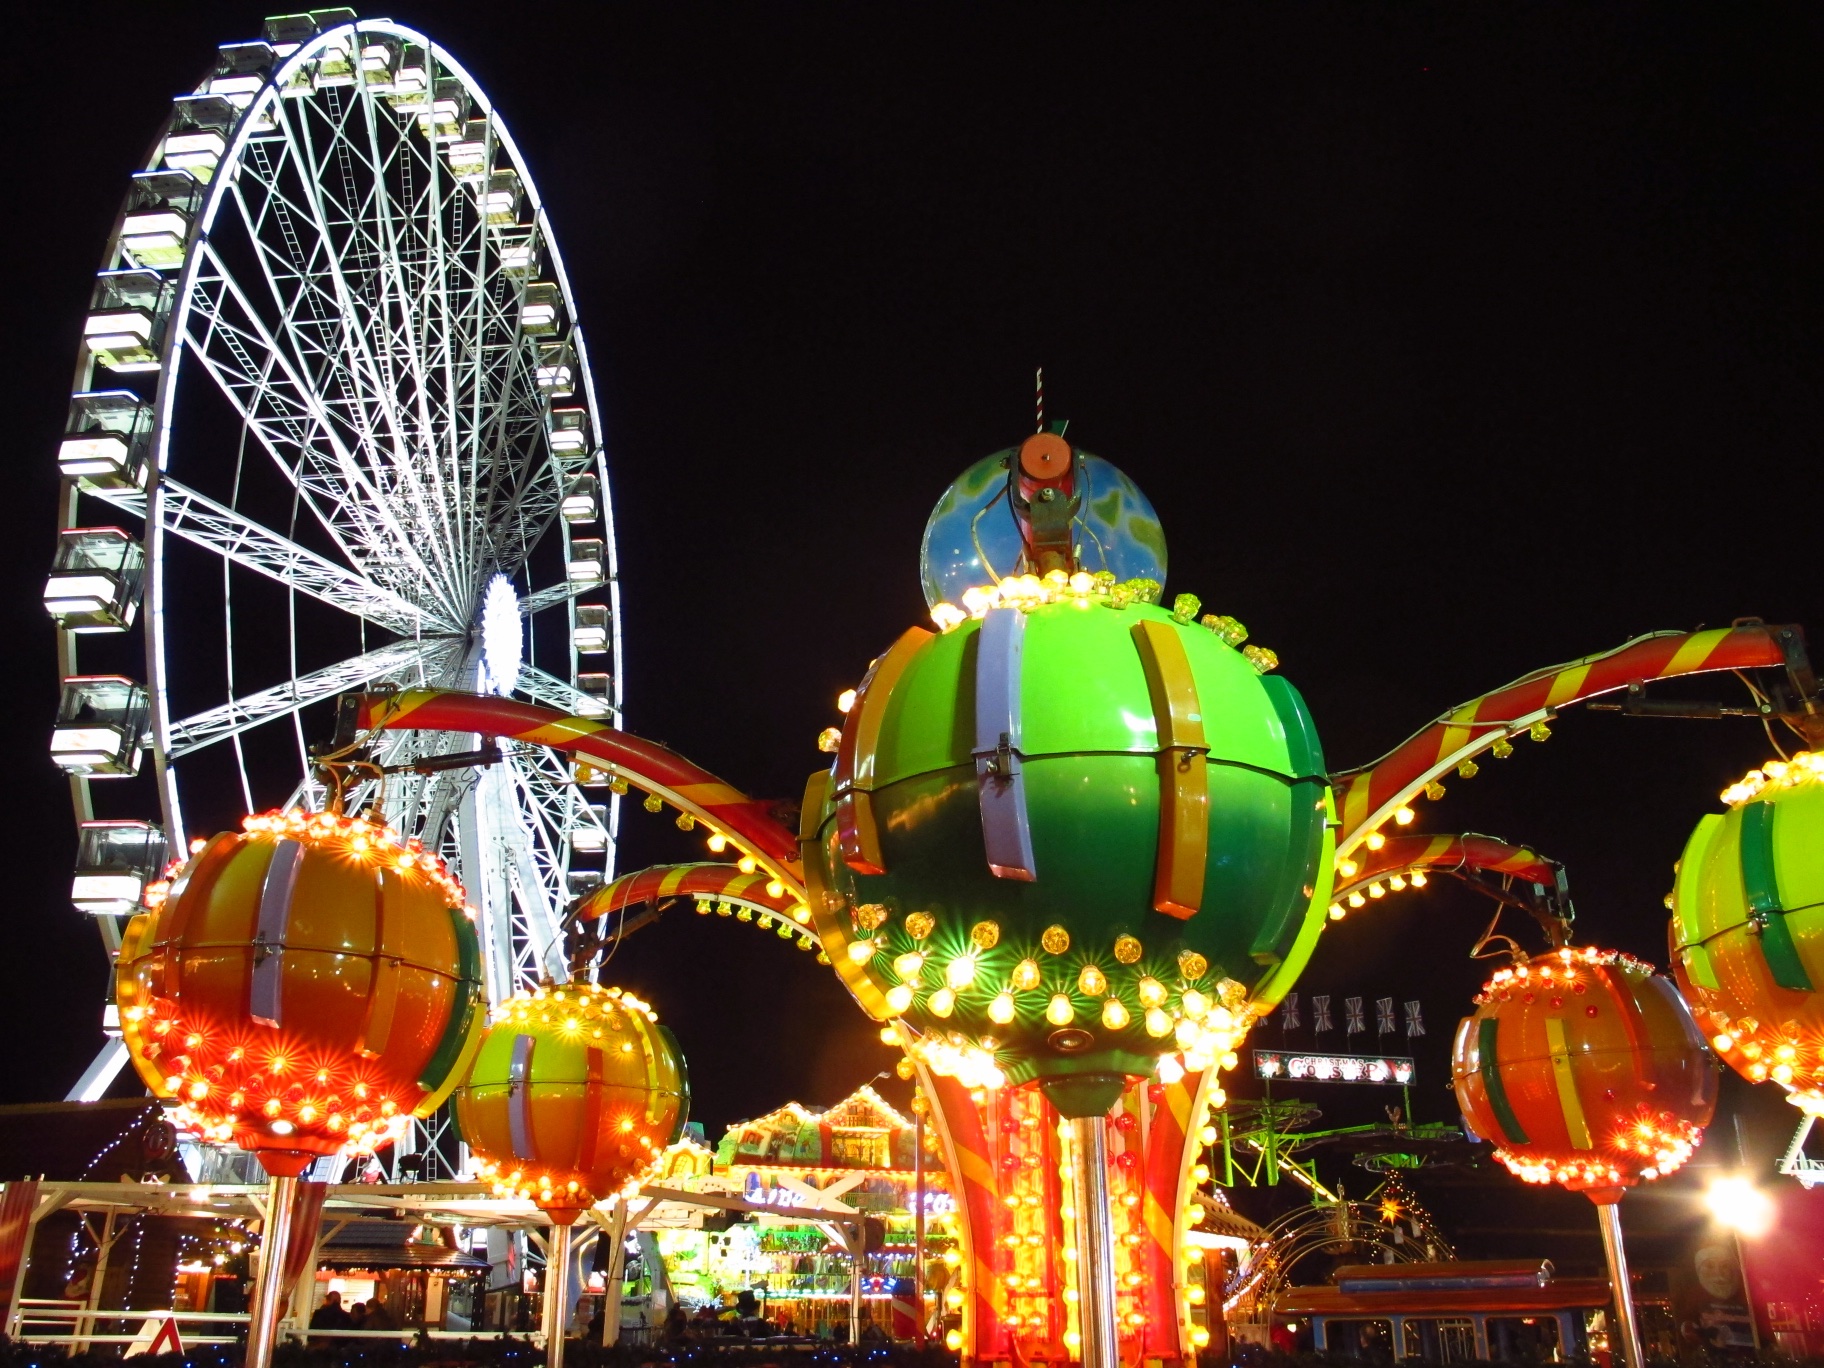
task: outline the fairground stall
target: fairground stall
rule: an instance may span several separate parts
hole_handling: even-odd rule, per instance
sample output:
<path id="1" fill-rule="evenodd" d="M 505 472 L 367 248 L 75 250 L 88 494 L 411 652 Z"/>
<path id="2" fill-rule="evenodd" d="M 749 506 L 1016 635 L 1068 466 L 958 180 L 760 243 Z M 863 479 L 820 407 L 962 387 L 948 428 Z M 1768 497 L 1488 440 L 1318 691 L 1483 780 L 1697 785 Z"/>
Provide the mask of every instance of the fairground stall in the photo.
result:
<path id="1" fill-rule="evenodd" d="M 852 1304 L 859 1292 L 861 1322 L 895 1338 L 910 1338 L 919 1319 L 928 1322 L 938 1308 L 956 1241 L 951 1219 L 954 1206 L 941 1166 L 928 1150 L 920 1163 L 919 1126 L 866 1085 L 825 1111 L 790 1102 L 767 1116 L 731 1126 L 716 1150 L 713 1172 L 690 1187 L 723 1190 L 748 1202 L 799 1214 L 756 1214 L 748 1221 L 713 1220 L 655 1231 L 668 1285 L 687 1309 L 732 1307 L 742 1292 L 750 1293 L 759 1315 L 778 1327 L 821 1338 L 847 1338 Z M 921 1205 L 927 1264 L 926 1313 L 915 1319 Z M 843 1227 L 811 1214 L 847 1207 L 861 1218 L 861 1245 Z"/>

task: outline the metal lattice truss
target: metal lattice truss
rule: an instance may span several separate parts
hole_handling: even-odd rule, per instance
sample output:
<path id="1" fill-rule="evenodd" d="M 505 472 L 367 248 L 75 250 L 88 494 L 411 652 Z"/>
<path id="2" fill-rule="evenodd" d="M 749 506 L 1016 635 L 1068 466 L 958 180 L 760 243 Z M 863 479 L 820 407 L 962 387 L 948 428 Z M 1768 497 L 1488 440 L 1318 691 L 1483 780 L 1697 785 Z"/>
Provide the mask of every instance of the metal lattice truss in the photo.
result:
<path id="1" fill-rule="evenodd" d="M 168 835 L 181 843 L 186 776 L 231 749 L 248 802 L 322 803 L 305 754 L 336 694 L 377 685 L 483 688 L 481 605 L 497 577 L 515 587 L 528 646 L 515 692 L 568 713 L 619 715 L 619 609 L 611 515 L 586 349 L 539 196 L 505 127 L 469 75 L 420 34 L 382 20 L 327 29 L 295 47 L 232 46 L 156 142 L 148 173 L 188 168 L 199 181 L 185 220 L 182 261 L 137 259 L 128 222 L 148 191 L 140 178 L 107 251 L 109 270 L 155 270 L 164 278 L 157 373 L 128 379 L 153 409 L 148 488 L 73 485 L 62 526 L 81 527 L 95 498 L 145 527 L 148 724 Z M 395 732 L 377 739 L 374 758 L 393 773 L 351 796 L 448 857 L 479 910 L 491 998 L 565 970 L 560 926 L 577 860 L 605 873 L 614 865 L 614 800 L 591 804 L 555 751 L 504 745 L 499 763 L 478 768 L 411 768 L 477 746 L 477 737 Z M 228 110 L 217 163 L 196 171 L 191 111 L 211 101 Z M 579 596 L 607 607 L 608 640 L 586 664 L 574 644 Z M 263 727 L 294 732 L 295 769 L 277 775 L 248 752 Z M 76 378 L 79 391 L 123 384 L 85 354 Z M 231 472 L 220 449 L 222 403 L 241 443 Z M 347 631 L 299 627 L 303 600 L 320 624 L 326 604 Z M 193 617 L 206 590 L 220 602 L 220 627 Z M 567 518 L 600 524 L 577 532 L 600 543 L 579 553 Z M 76 674 L 76 637 L 61 638 L 63 674 Z M 76 780 L 78 817 L 92 813 L 87 779 Z M 199 404 L 217 415 L 190 437 Z M 182 604 L 182 646 L 168 643 Z"/>
<path id="2" fill-rule="evenodd" d="M 541 250 L 539 225 L 491 223 L 475 184 L 458 178 L 408 121 L 388 116 L 384 103 L 329 86 L 321 99 L 277 100 L 274 131 L 253 139 L 192 279 L 186 341 L 336 545 L 371 581 L 417 603 L 446 631 L 463 631 L 473 620 L 479 589 L 491 572 L 515 573 L 554 518 L 568 478 L 589 469 L 589 450 L 566 459 L 550 450 L 533 338 L 521 329 L 526 273 L 506 266 Z"/>

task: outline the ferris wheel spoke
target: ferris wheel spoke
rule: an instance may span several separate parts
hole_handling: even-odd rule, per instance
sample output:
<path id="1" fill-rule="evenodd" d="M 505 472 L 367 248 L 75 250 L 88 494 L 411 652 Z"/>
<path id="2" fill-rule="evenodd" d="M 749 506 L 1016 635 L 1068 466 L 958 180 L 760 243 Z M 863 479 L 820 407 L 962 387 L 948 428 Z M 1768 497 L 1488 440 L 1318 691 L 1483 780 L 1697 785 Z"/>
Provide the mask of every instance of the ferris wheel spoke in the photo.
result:
<path id="1" fill-rule="evenodd" d="M 402 636 L 411 636 L 430 625 L 421 609 L 390 589 L 377 585 L 166 475 L 162 478 L 161 523 L 165 531 L 279 583 Z M 146 517 L 146 496 L 141 490 L 93 489 L 91 494 L 142 520 Z"/>
<path id="2" fill-rule="evenodd" d="M 558 913 L 562 895 L 549 878 L 549 862 L 536 857 L 549 851 L 545 822 L 527 808 L 517 757 L 509 754 L 502 763 L 483 772 L 475 791 L 476 853 L 464 859 L 464 878 L 472 878 L 499 902 L 491 901 L 512 979 L 506 989 L 535 983 L 543 977 L 563 977 L 563 951 Z"/>
<path id="3" fill-rule="evenodd" d="M 415 674 L 424 650 L 420 642 L 408 640 L 394 643 L 229 702 L 170 723 L 166 752 L 176 760 L 210 745 L 369 682 L 408 668 Z"/>
<path id="4" fill-rule="evenodd" d="M 583 582 L 568 581 L 531 592 L 519 600 L 520 615 L 528 617 L 552 607 L 561 606 L 583 595 L 600 591 L 603 587 L 603 581 L 591 581 Z"/>
<path id="5" fill-rule="evenodd" d="M 447 560 L 451 545 L 447 527 L 436 526 L 448 506 L 427 497 L 421 466 L 412 460 L 396 388 L 382 360 L 387 350 L 374 344 L 373 331 L 389 328 L 385 275 L 375 269 L 378 245 L 368 238 L 368 206 L 379 194 L 362 195 L 354 188 L 352 159 L 368 160 L 347 136 L 347 118 L 362 102 L 331 97 L 341 116 L 322 121 L 326 147 L 318 145 L 314 101 L 301 104 L 296 118 L 281 120 L 292 159 L 301 166 L 300 183 L 315 245 L 323 260 L 293 260 L 299 280 L 305 284 L 296 301 L 309 304 L 325 375 L 345 397 L 349 420 L 363 432 L 356 449 L 383 470 L 397 502 L 406 505 L 421 536 L 420 550 L 438 562 L 439 573 L 453 587 L 461 571 Z M 346 191 L 341 201 L 333 200 L 329 187 L 338 179 Z M 307 326 L 294 309 L 288 320 L 295 329 Z M 279 210 L 289 213 L 290 199 L 279 197 Z"/>
<path id="6" fill-rule="evenodd" d="M 516 691 L 535 701 L 561 710 L 570 715 L 587 717 L 618 716 L 620 710 L 606 699 L 583 691 L 537 667 L 522 662 Z"/>
<path id="7" fill-rule="evenodd" d="M 438 181 L 434 159 L 421 162 L 409 138 L 394 139 L 390 157 L 380 151 L 378 121 L 367 121 L 370 163 L 383 167 L 382 175 L 396 171 L 408 195 L 404 213 L 396 213 L 392 195 L 375 194 L 376 230 L 380 239 L 378 287 L 382 296 L 381 323 L 387 330 L 391 347 L 380 354 L 387 360 L 391 385 L 409 384 L 411 419 L 423 433 L 436 433 L 440 425 L 433 420 L 420 331 L 414 325 L 414 300 L 421 296 L 423 280 L 407 281 L 407 257 L 416 262 L 425 258 L 423 233 L 418 232 L 414 189 L 420 168 L 426 173 L 423 195 L 427 215 L 441 214 L 435 201 Z M 453 457 L 444 454 L 446 444 L 433 442 L 429 471 L 441 483 L 439 507 L 447 537 L 459 564 L 473 565 L 474 545 L 467 522 L 453 514 L 463 501 L 459 468 Z"/>
<path id="8" fill-rule="evenodd" d="M 197 273 L 189 345 L 320 523 L 348 558 L 375 578 L 436 601 L 450 626 L 463 622 L 467 608 L 424 560 L 413 532 L 399 521 L 394 502 L 357 455 L 304 362 L 267 324 L 210 245 L 205 245 L 206 263 L 214 269 Z M 444 592 L 424 595 L 432 585 Z"/>
<path id="9" fill-rule="evenodd" d="M 575 791 L 560 761 L 555 775 L 546 769 L 556 757 L 554 753 L 532 754 L 532 748 L 513 746 L 502 764 L 511 782 L 525 838 L 514 845 L 515 881 L 527 922 L 527 948 L 544 971 L 561 978 L 566 968 L 562 940 L 562 913 L 570 900 L 567 878 L 569 840 L 576 823 Z"/>
<path id="10" fill-rule="evenodd" d="M 493 537 L 478 541 L 476 532 L 493 529 L 492 509 L 504 490 L 517 497 L 530 476 L 547 467 L 540 437 L 543 416 L 519 324 L 520 290 L 504 278 L 486 217 L 478 212 L 471 191 L 435 158 L 423 158 L 431 258 L 446 265 L 433 275 L 437 346 L 411 347 L 405 354 L 442 353 L 447 377 L 441 394 L 474 396 L 467 413 L 446 401 L 434 423 L 435 448 L 487 452 L 484 461 L 471 461 L 471 489 L 478 493 L 485 484 L 489 502 L 468 526 L 452 526 L 473 570 L 478 546 L 493 564 L 510 571 L 522 562 L 529 546 Z M 350 212 L 351 241 L 367 257 L 398 228 L 387 197 L 379 196 L 375 240 L 368 241 L 369 224 L 362 214 Z M 327 155 L 308 184 L 321 222 L 329 220 L 322 207 L 327 183 Z M 374 121 L 366 120 L 369 165 L 383 164 Z M 331 138 L 342 158 L 345 182 L 348 135 L 345 124 L 333 128 Z M 403 139 L 395 146 L 401 161 L 419 159 L 415 144 Z M 353 305 L 344 295 L 334 317 L 345 318 Z M 452 492 L 459 491 L 460 465 L 451 463 Z M 461 504 L 446 497 L 432 505 L 444 511 Z M 440 475 L 440 462 L 426 462 L 425 474 Z M 413 318 L 409 307 L 398 308 L 399 319 Z M 401 292 L 400 305 L 409 306 L 414 296 Z M 385 290 L 389 278 L 382 274 L 378 285 Z"/>

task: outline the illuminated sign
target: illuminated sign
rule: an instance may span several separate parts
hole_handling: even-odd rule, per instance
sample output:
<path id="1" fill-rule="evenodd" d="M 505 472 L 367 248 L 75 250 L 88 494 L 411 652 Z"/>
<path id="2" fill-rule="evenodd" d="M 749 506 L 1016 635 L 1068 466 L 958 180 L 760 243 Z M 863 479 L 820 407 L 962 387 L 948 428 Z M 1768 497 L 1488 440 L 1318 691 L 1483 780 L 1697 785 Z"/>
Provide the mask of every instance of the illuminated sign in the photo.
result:
<path id="1" fill-rule="evenodd" d="M 1404 1057 L 1306 1053 L 1281 1051 L 1253 1050 L 1252 1054 L 1256 1077 L 1267 1080 L 1279 1079 L 1388 1085 L 1409 1085 L 1414 1081 L 1414 1060 Z"/>

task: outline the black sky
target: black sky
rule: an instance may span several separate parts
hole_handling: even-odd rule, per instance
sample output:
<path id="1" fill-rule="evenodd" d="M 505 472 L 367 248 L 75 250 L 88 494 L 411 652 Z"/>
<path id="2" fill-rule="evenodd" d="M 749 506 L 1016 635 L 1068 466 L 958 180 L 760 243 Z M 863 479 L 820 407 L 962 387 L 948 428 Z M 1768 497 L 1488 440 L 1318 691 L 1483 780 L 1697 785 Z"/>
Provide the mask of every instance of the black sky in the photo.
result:
<path id="1" fill-rule="evenodd" d="M 593 351 L 621 542 L 629 722 L 757 794 L 797 797 L 838 692 L 922 609 L 915 564 L 922 521 L 951 476 L 1029 429 L 1033 366 L 1075 439 L 1127 469 L 1161 510 L 1171 548 L 1171 585 L 1245 621 L 1308 698 L 1333 767 L 1370 760 L 1443 709 L 1536 667 L 1615 645 L 1633 633 L 1758 617 L 1807 623 L 1824 654 L 1818 527 L 1823 19 L 1803 6 L 836 7 L 398 5 L 390 16 L 426 29 L 474 72 L 512 128 L 546 199 Z M 256 36 L 257 6 L 47 6 L 15 18 L 6 47 L 9 495 L 0 512 L 6 676 L 3 741 L 15 851 L 0 972 L 0 1099 L 59 1097 L 95 1049 L 102 962 L 92 931 L 64 903 L 73 838 L 62 786 L 44 753 L 56 682 L 51 633 L 36 600 L 54 538 L 54 449 L 90 275 L 123 187 L 174 93 L 195 83 L 217 43 Z M 1662 962 L 1669 865 L 1721 786 L 1767 754 L 1754 727 L 1573 716 L 1422 815 L 1432 829 L 1476 829 L 1528 841 L 1569 864 L 1582 935 Z M 828 1102 L 892 1060 L 828 972 L 750 931 L 682 913 L 623 947 L 611 975 L 647 993 L 684 1040 L 710 1131 L 787 1099 Z M 1442 1051 L 1483 969 L 1464 958 L 1485 904 L 1443 891 L 1390 901 L 1326 937 L 1304 988 L 1425 999 L 1424 1112 L 1449 1115 Z M 677 832 L 634 808 L 626 819 L 628 866 L 687 854 Z"/>

